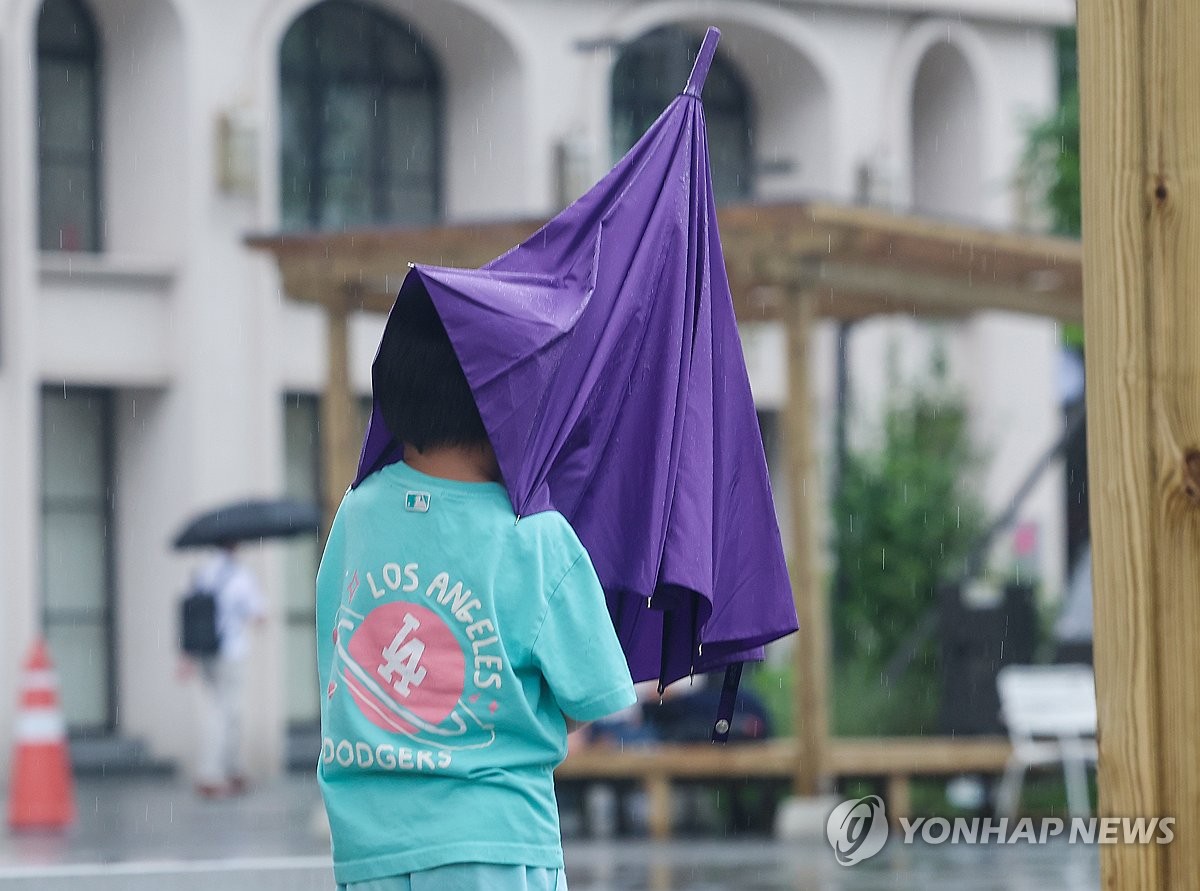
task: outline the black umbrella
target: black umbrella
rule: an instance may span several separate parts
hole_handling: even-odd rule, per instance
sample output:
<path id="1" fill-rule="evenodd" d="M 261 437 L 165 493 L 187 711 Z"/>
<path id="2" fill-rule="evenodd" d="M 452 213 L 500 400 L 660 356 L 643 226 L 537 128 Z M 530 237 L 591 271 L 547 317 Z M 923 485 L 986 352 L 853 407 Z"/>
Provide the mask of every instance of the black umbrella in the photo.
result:
<path id="1" fill-rule="evenodd" d="M 175 538 L 173 544 L 176 549 L 216 545 L 232 542 L 285 537 L 318 532 L 321 520 L 320 511 L 314 503 L 290 499 L 263 499 L 240 501 L 200 514 L 187 523 Z"/>

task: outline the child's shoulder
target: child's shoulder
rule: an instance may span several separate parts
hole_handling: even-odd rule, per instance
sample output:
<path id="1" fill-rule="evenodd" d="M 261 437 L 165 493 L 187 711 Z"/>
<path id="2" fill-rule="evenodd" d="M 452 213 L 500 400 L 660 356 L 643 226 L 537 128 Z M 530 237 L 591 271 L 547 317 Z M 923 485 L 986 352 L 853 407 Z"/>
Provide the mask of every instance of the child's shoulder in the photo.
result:
<path id="1" fill-rule="evenodd" d="M 547 510 L 538 513 L 514 519 L 514 528 L 543 541 L 556 541 L 573 550 L 584 550 L 575 531 L 567 519 L 558 510 Z"/>
<path id="2" fill-rule="evenodd" d="M 522 542 L 521 550 L 538 562 L 549 577 L 562 578 L 574 568 L 581 565 L 580 571 L 590 574 L 595 574 L 588 552 L 568 520 L 558 511 L 550 510 L 520 518 L 514 531 L 519 531 Z"/>
<path id="3" fill-rule="evenodd" d="M 513 516 L 506 492 L 502 484 L 485 482 L 465 482 L 419 473 L 402 462 L 394 462 L 369 475 L 356 487 L 349 490 L 343 500 L 363 509 L 378 507 L 392 509 L 398 506 L 411 513 L 430 513 L 436 510 L 466 509 L 491 513 L 509 514 L 510 522 Z"/>
<path id="4" fill-rule="evenodd" d="M 569 521 L 558 510 L 547 510 L 520 517 L 514 511 L 505 488 L 499 483 L 462 483 L 414 474 L 405 464 L 398 462 L 368 476 L 358 487 L 348 491 L 343 501 L 344 510 L 359 517 L 395 518 L 411 514 L 435 514 L 448 512 L 480 532 L 486 531 L 489 536 L 500 536 L 514 544 L 568 551 L 574 559 L 584 548 Z"/>

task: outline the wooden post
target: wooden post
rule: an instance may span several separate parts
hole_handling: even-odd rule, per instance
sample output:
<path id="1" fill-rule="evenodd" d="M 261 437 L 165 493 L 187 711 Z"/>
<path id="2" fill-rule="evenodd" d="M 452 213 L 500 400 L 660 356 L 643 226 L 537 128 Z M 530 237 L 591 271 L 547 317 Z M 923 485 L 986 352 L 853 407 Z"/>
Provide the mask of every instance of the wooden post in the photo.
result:
<path id="1" fill-rule="evenodd" d="M 1109 0 L 1079 4 L 1084 202 L 1084 262 L 1090 504 L 1094 555 L 1095 643 L 1100 749 L 1100 812 L 1103 817 L 1175 817 L 1171 844 L 1114 844 L 1100 847 L 1105 889 L 1200 889 L 1200 294 L 1200 54 L 1200 6 L 1193 0 Z"/>
<path id="2" fill-rule="evenodd" d="M 886 777 L 885 782 L 885 788 L 887 815 L 889 822 L 893 829 L 901 828 L 900 820 L 910 818 L 912 814 L 911 777 L 907 774 L 893 774 Z"/>
<path id="3" fill-rule="evenodd" d="M 662 772 L 653 772 L 646 777 L 644 785 L 648 807 L 648 826 L 651 838 L 657 841 L 665 841 L 671 837 L 673 818 L 673 801 L 670 779 Z"/>
<path id="4" fill-rule="evenodd" d="M 819 473 L 814 457 L 811 390 L 809 378 L 813 309 L 811 301 L 801 290 L 789 289 L 786 298 L 788 392 L 785 425 L 792 520 L 792 545 L 790 551 L 790 573 L 800 626 L 793 665 L 793 722 L 798 745 L 793 790 L 796 795 L 813 795 L 824 791 L 827 763 L 828 731 L 828 628 L 827 597 L 819 562 L 819 549 L 816 539 L 818 512 L 821 505 Z"/>
<path id="5" fill-rule="evenodd" d="M 323 475 L 323 501 L 324 531 L 328 531 L 341 499 L 355 474 L 358 448 L 355 438 L 356 427 L 355 422 L 356 406 L 350 382 L 348 331 L 349 310 L 346 301 L 334 301 L 326 306 L 328 368 L 326 385 L 320 405 L 320 441 Z"/>

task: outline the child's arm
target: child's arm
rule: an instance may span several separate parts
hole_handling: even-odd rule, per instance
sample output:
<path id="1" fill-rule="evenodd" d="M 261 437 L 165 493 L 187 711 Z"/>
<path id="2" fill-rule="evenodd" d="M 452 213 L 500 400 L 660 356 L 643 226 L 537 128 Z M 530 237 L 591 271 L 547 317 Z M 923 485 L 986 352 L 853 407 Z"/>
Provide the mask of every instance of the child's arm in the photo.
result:
<path id="1" fill-rule="evenodd" d="M 316 642 L 319 688 L 324 692 L 329 682 L 334 659 L 333 625 L 340 605 L 342 588 L 344 584 L 344 537 L 342 516 L 340 508 L 329 532 L 316 579 Z"/>
<path id="2" fill-rule="evenodd" d="M 586 552 L 581 552 L 548 599 L 545 615 L 533 645 L 533 655 L 567 723 L 568 732 L 633 704 L 636 700 L 628 668 L 607 610 L 604 593 Z"/>

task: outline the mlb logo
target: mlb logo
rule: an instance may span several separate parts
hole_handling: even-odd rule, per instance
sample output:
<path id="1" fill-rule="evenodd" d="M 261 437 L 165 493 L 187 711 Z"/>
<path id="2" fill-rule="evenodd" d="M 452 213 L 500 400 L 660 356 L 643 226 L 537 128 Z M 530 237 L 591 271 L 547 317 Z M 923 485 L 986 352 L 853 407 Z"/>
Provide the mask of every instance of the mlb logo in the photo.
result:
<path id="1" fill-rule="evenodd" d="M 430 504 L 430 493 L 426 492 L 412 491 L 406 492 L 406 509 L 411 512 L 419 512 L 423 513 L 428 512 Z"/>

